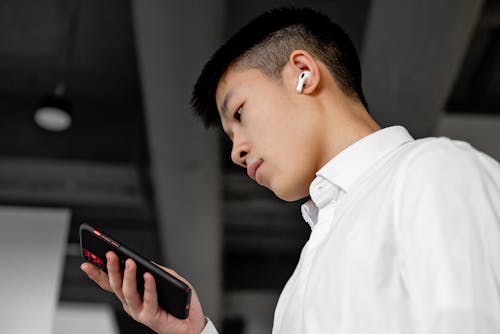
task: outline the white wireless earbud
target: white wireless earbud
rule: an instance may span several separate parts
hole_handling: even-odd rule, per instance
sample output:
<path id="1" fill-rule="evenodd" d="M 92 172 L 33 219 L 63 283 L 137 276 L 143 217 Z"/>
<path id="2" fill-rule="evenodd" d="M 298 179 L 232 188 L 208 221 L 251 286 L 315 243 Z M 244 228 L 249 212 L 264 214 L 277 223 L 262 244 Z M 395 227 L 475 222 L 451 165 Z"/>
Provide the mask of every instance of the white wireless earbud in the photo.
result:
<path id="1" fill-rule="evenodd" d="M 299 93 L 301 93 L 303 89 L 303 87 L 307 79 L 311 76 L 311 72 L 309 71 L 304 71 L 300 73 L 296 90 Z"/>

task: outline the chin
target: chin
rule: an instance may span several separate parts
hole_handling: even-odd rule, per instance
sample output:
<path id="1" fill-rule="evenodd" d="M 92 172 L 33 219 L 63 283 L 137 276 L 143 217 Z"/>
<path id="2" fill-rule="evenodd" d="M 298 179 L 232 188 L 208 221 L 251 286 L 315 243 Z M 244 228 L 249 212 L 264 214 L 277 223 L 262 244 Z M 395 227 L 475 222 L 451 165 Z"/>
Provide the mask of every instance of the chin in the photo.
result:
<path id="1" fill-rule="evenodd" d="M 278 187 L 277 189 L 271 189 L 277 197 L 284 201 L 291 202 L 297 201 L 302 199 L 308 196 L 309 195 L 307 191 L 306 192 L 302 191 L 286 191 L 286 189 L 281 189 L 281 191 Z"/>
<path id="2" fill-rule="evenodd" d="M 300 200 L 309 196 L 309 186 L 310 182 L 297 182 L 296 178 L 290 178 L 290 176 L 280 175 L 280 177 L 272 179 L 265 180 L 265 184 L 261 184 L 270 190 L 280 199 L 288 202 L 292 202 Z"/>

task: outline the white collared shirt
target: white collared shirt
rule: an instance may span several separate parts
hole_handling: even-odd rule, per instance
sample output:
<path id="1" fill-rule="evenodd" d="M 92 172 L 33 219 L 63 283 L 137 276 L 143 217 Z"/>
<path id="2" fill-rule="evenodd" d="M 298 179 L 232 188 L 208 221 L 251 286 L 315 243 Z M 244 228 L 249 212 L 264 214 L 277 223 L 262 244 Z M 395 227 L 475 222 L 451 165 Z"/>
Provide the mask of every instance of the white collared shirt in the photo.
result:
<path id="1" fill-rule="evenodd" d="M 362 334 L 487 334 L 500 333 L 500 168 L 497 162 L 464 143 L 443 138 L 428 138 L 414 141 L 403 127 L 395 126 L 378 131 L 360 140 L 337 155 L 318 172 L 310 187 L 311 200 L 303 205 L 302 213 L 312 230 L 295 271 L 283 290 L 275 313 L 273 334 L 309 333 Z"/>
<path id="2" fill-rule="evenodd" d="M 273 334 L 318 333 L 352 334 L 485 334 L 500 333 L 500 167 L 497 162 L 463 142 L 442 138 L 413 139 L 403 127 L 393 126 L 376 132 L 360 140 L 341 152 L 317 172 L 317 176 L 310 185 L 311 200 L 302 206 L 302 215 L 311 228 L 310 238 L 302 250 L 299 263 L 281 294 L 274 316 Z"/>

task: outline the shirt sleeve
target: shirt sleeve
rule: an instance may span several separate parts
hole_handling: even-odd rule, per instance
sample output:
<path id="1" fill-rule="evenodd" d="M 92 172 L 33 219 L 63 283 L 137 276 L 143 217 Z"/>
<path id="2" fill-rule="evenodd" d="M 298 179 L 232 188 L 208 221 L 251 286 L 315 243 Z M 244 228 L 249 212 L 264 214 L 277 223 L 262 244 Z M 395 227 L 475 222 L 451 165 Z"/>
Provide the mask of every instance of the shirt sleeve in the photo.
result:
<path id="1" fill-rule="evenodd" d="M 487 334 L 500 333 L 500 167 L 495 161 L 474 151 L 462 149 L 449 152 L 436 152 L 418 160 L 408 168 L 400 198 L 398 226 L 401 238 L 402 260 L 402 281 L 409 299 L 412 325 L 415 334 Z"/>
<path id="2" fill-rule="evenodd" d="M 200 334 L 218 334 L 217 330 L 214 325 L 209 318 L 205 318 L 207 319 L 207 323 L 204 328 Z"/>

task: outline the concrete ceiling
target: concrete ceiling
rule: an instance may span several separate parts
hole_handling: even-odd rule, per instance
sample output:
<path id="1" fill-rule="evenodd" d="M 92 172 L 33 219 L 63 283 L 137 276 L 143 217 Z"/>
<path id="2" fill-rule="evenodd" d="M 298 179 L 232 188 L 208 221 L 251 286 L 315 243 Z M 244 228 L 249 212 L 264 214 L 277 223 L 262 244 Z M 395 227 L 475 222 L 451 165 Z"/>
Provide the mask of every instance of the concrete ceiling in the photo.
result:
<path id="1" fill-rule="evenodd" d="M 68 74 L 68 94 L 74 106 L 75 117 L 74 126 L 64 133 L 50 133 L 40 129 L 33 123 L 33 110 L 43 96 L 52 91 L 64 71 L 64 53 L 69 16 L 80 0 L 0 0 L 0 116 L 0 159 L 46 159 L 70 161 L 99 170 L 98 163 L 127 165 L 131 174 L 138 175 L 136 187 L 143 198 L 143 207 L 133 210 L 122 206 L 91 203 L 68 203 L 62 190 L 61 202 L 73 207 L 75 222 L 90 218 L 96 222 L 103 222 L 118 234 L 119 239 L 132 240 L 133 245 L 147 245 L 146 256 L 159 253 L 155 237 L 154 210 L 151 200 L 153 192 L 148 175 L 149 159 L 141 87 L 139 76 L 131 4 L 122 0 L 83 0 L 80 7 L 74 54 Z M 432 134 L 438 112 L 500 115 L 500 8 L 497 1 L 490 0 L 478 7 L 477 18 L 470 17 L 452 0 L 439 2 L 435 7 L 426 1 L 413 5 L 404 1 L 353 0 L 349 1 L 302 0 L 292 2 L 298 6 L 307 6 L 323 11 L 340 24 L 350 34 L 362 56 L 369 99 L 374 115 L 384 124 L 399 123 L 407 126 L 418 136 Z M 232 166 L 228 158 L 229 143 L 221 138 L 221 167 L 226 175 L 223 185 L 226 265 L 225 285 L 232 290 L 244 286 L 254 288 L 279 288 L 288 275 L 298 256 L 297 250 L 307 237 L 307 228 L 297 213 L 300 203 L 278 204 L 273 195 L 257 186 Z M 291 3 L 291 1 L 227 1 L 224 35 L 229 36 L 242 24 L 264 10 Z M 461 50 L 454 59 L 453 65 L 433 82 L 425 81 L 439 71 L 431 61 L 433 55 L 444 55 L 440 46 L 447 38 L 453 24 L 460 26 L 459 14 L 467 20 L 470 30 L 470 37 L 453 39 L 446 52 Z M 89 286 L 77 271 L 66 271 L 62 299 L 93 300 L 97 297 L 88 296 Z M 25 199 L 0 195 L 0 203 L 38 205 L 45 203 L 33 199 L 33 193 L 24 187 Z M 397 29 L 413 9 L 420 15 L 426 27 L 406 25 L 405 30 Z M 78 267 L 78 251 L 70 247 L 66 267 Z M 247 273 L 259 269 L 263 274 L 261 279 L 249 281 Z M 400 108 L 391 105 L 395 98 L 414 108 Z M 408 49 L 392 46 L 399 38 L 403 43 L 406 35 Z M 398 89 L 383 91 L 376 90 L 395 82 Z M 69 170 L 60 174 L 67 180 L 78 177 Z M 74 225 L 70 237 L 70 244 L 78 241 Z M 413 40 L 419 41 L 418 57 L 414 57 Z M 384 21 L 395 25 L 388 31 L 383 31 Z M 428 77 L 422 76 L 422 65 L 431 70 Z M 454 10 L 454 20 L 441 15 Z M 407 66 L 408 61 L 419 61 L 419 66 Z M 377 60 L 392 68 L 393 72 L 378 64 Z M 116 188 L 127 183 L 116 179 Z M 279 271 L 272 272 L 278 263 L 283 266 Z M 9 169 L 13 175 L 20 170 L 15 167 Z M 13 179 L 3 174 L 0 181 Z M 20 185 L 25 177 L 15 176 Z M 466 8 L 473 0 L 461 2 Z M 391 81 L 396 72 L 400 75 L 396 81 Z M 184 29 L 191 27 L 187 17 Z M 175 52 L 183 52 L 178 47 L 172 47 Z M 61 170 L 47 166 L 44 170 Z M 433 109 L 421 112 L 427 105 Z M 44 197 L 38 188 L 39 199 Z M 49 204 L 57 205 L 57 198 Z M 261 223 L 272 220 L 271 225 Z"/>
<path id="2" fill-rule="evenodd" d="M 23 156 L 147 164 L 148 152 L 145 140 L 141 88 L 138 72 L 130 5 L 128 1 L 114 0 L 105 1 L 87 0 L 82 2 L 78 17 L 78 26 L 74 46 L 74 55 L 68 73 L 68 94 L 74 106 L 75 116 L 74 126 L 66 133 L 54 134 L 38 129 L 32 121 L 33 110 L 43 96 L 53 90 L 65 69 L 63 53 L 67 45 L 67 33 L 70 14 L 79 1 L 44 0 L 40 1 L 18 0 L 1 0 L 0 5 L 0 72 L 2 76 L 0 83 L 0 109 L 4 119 L 0 124 L 0 156 Z M 500 114 L 500 50 L 499 7 L 497 2 L 491 0 L 486 2 L 472 34 L 458 68 L 453 90 L 446 94 L 442 110 Z M 366 24 L 372 4 L 369 0 L 343 1 L 294 1 L 297 6 L 306 5 L 323 11 L 345 28 L 363 55 L 365 46 Z M 228 1 L 226 12 L 226 36 L 234 32 L 241 24 L 262 11 L 276 6 L 290 3 L 290 1 L 260 1 Z M 398 114 L 396 121 L 408 125 L 421 123 L 412 110 Z M 429 50 L 419 50 L 422 54 L 433 52 L 432 36 L 425 36 Z M 444 30 L 449 22 L 442 20 L 429 29 Z M 409 68 L 404 80 L 418 75 L 419 68 Z M 377 109 L 377 116 L 385 122 L 392 119 Z M 420 6 L 423 16 L 429 10 Z M 429 132 L 418 128 L 419 134 Z"/>
<path id="3" fill-rule="evenodd" d="M 134 163 L 138 164 L 147 162 L 148 158 L 144 137 L 144 125 L 142 111 L 141 90 L 138 73 L 130 6 L 128 1 L 112 0 L 108 1 L 82 0 L 77 19 L 77 27 L 74 43 L 74 54 L 67 72 L 67 93 L 74 107 L 74 126 L 64 133 L 51 133 L 40 129 L 33 123 L 33 111 L 44 96 L 52 92 L 66 70 L 64 53 L 68 47 L 68 32 L 70 17 L 81 0 L 45 0 L 41 1 L 19 0 L 1 0 L 0 6 L 0 108 L 3 119 L 0 123 L 0 156 L 31 157 Z"/>

